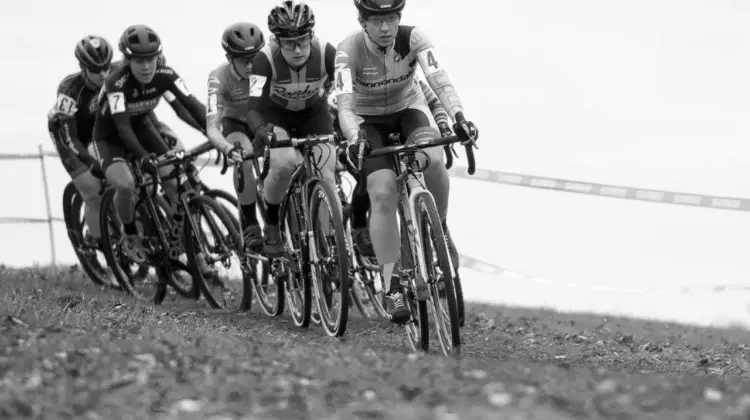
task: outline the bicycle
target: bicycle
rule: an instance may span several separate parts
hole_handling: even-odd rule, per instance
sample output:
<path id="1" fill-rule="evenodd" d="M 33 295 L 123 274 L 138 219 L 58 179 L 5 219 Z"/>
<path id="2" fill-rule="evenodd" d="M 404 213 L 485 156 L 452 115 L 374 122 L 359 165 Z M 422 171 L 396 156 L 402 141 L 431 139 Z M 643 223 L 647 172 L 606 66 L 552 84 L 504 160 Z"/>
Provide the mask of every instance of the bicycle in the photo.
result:
<path id="1" fill-rule="evenodd" d="M 143 225 L 141 229 L 143 247 L 151 264 L 155 267 L 158 279 L 150 295 L 136 289 L 133 279 L 122 268 L 128 261 L 121 249 L 121 235 L 119 218 L 113 206 L 114 189 L 109 189 L 104 195 L 101 206 L 100 219 L 103 246 L 107 261 L 117 279 L 126 291 L 140 299 L 151 299 L 158 305 L 164 300 L 168 284 L 180 295 L 198 300 L 202 293 L 212 307 L 223 307 L 207 290 L 206 280 L 202 271 L 208 264 L 218 261 L 227 262 L 226 253 L 241 241 L 234 225 L 222 206 L 209 197 L 200 194 L 192 188 L 194 180 L 186 170 L 187 163 L 206 151 L 199 148 L 186 153 L 182 151 L 168 153 L 157 160 L 157 167 L 174 165 L 174 169 L 167 177 L 154 176 L 146 180 L 139 164 L 131 159 L 133 171 L 137 186 L 135 212 L 142 217 Z M 177 179 L 178 198 L 172 204 L 175 214 L 171 217 L 165 212 L 158 209 L 155 203 L 160 184 L 169 179 Z M 214 234 L 220 222 L 229 233 L 212 236 L 219 242 L 215 248 L 222 252 L 222 257 L 209 259 L 206 252 L 208 239 L 201 228 L 200 217 L 212 212 L 217 219 L 209 218 L 207 225 Z M 185 271 L 191 274 L 192 280 L 189 285 L 179 283 L 170 274 L 176 271 Z M 183 249 L 187 257 L 188 265 L 178 259 Z M 228 247 L 224 241 L 232 243 Z M 172 226 L 172 219 L 177 223 Z"/>
<path id="2" fill-rule="evenodd" d="M 408 144 L 400 144 L 400 134 L 394 133 L 388 137 L 390 143 L 394 145 L 371 151 L 366 157 L 393 156 L 397 162 L 396 169 L 398 192 L 398 213 L 400 221 L 402 249 L 402 262 L 411 264 L 402 264 L 400 275 L 406 304 L 412 315 L 404 325 L 408 341 L 414 351 L 429 350 L 428 300 L 431 306 L 440 345 L 445 355 L 456 355 L 460 353 L 460 325 L 458 301 L 447 243 L 435 202 L 431 193 L 426 189 L 423 172 L 430 164 L 429 156 L 422 149 L 448 145 L 464 141 L 457 136 L 421 140 Z M 469 163 L 468 174 L 473 174 L 475 170 L 473 149 L 477 144 L 472 140 L 465 147 Z M 366 140 L 363 135 L 359 144 L 359 170 L 364 159 Z M 425 157 L 425 165 L 421 164 L 417 158 L 418 153 Z M 442 305 L 441 298 L 447 299 L 447 309 Z"/>
<path id="3" fill-rule="evenodd" d="M 299 327 L 308 327 L 312 319 L 312 309 L 316 309 L 327 336 L 344 336 L 348 319 L 349 301 L 349 272 L 344 230 L 336 193 L 322 178 L 312 153 L 316 145 L 335 142 L 335 134 L 313 135 L 302 138 L 277 139 L 267 146 L 264 154 L 263 167 L 259 178 L 262 182 L 267 175 L 270 162 L 269 149 L 289 147 L 299 148 L 304 162 L 293 172 L 290 183 L 280 205 L 280 229 L 285 248 L 282 257 L 268 258 L 251 253 L 247 258 L 269 262 L 276 289 L 275 307 L 281 307 L 280 299 L 286 296 L 294 324 Z M 329 311 L 334 295 L 338 296 L 339 308 L 333 313 Z M 321 207 L 326 207 L 329 218 L 323 223 Z M 327 158 L 334 159 L 334 155 Z"/>
<path id="4" fill-rule="evenodd" d="M 371 262 L 369 257 L 362 255 L 354 245 L 352 239 L 352 206 L 348 196 L 356 193 L 356 189 L 352 187 L 349 195 L 345 192 L 343 186 L 346 173 L 356 180 L 358 171 L 346 160 L 345 150 L 346 140 L 338 143 L 338 158 L 335 175 L 337 187 L 337 192 L 342 203 L 342 214 L 347 246 L 349 251 L 350 275 L 351 286 L 350 290 L 351 300 L 362 316 L 369 319 L 371 316 L 365 307 L 365 303 L 360 295 L 360 289 L 367 295 L 367 300 L 373 308 L 376 315 L 387 320 L 387 313 L 385 309 L 385 298 L 381 273 L 377 264 Z"/>
<path id="5" fill-rule="evenodd" d="M 83 270 L 95 285 L 105 287 L 122 290 L 122 286 L 118 283 L 116 278 L 111 279 L 106 260 L 100 243 L 92 243 L 86 240 L 89 228 L 85 220 L 85 204 L 83 198 L 74 183 L 71 181 L 64 187 L 62 202 L 64 220 L 69 240 Z M 141 281 L 149 274 L 150 266 L 146 264 L 140 264 L 132 270 L 131 274 L 136 281 Z M 163 197 L 157 197 L 156 203 L 162 210 L 171 215 L 171 210 Z M 102 195 L 108 186 L 105 178 L 101 178 L 99 195 Z"/>

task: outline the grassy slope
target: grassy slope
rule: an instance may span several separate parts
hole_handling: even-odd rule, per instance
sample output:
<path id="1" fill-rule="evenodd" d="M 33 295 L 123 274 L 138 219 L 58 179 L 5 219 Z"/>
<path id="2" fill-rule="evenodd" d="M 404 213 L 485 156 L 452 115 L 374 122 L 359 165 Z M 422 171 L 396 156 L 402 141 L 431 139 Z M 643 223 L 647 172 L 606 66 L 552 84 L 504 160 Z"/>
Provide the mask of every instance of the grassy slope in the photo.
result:
<path id="1" fill-rule="evenodd" d="M 75 418 L 95 419 L 150 418 L 419 419 L 476 419 L 499 418 L 530 419 L 604 418 L 627 419 L 747 418 L 750 407 L 750 335 L 747 331 L 695 328 L 676 325 L 480 305 L 470 305 L 462 358 L 455 360 L 436 354 L 409 354 L 402 331 L 380 321 L 372 322 L 354 316 L 345 339 L 326 338 L 318 326 L 305 331 L 294 327 L 287 315 L 271 320 L 254 310 L 249 314 L 211 312 L 204 302 L 169 301 L 159 307 L 138 302 L 120 293 L 95 289 L 75 270 L 54 273 L 51 269 L 5 270 L 0 271 L 0 417 Z"/>

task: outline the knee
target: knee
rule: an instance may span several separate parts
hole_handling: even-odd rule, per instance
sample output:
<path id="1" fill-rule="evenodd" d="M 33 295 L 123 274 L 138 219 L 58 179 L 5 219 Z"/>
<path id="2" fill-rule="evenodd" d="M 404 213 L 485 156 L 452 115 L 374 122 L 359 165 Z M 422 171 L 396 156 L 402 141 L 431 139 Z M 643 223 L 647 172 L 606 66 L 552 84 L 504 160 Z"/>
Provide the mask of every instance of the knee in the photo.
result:
<path id="1" fill-rule="evenodd" d="M 73 182 L 86 203 L 97 207 L 101 197 L 99 193 L 101 186 L 101 181 L 93 175 L 90 170 L 84 172 L 73 180 Z"/>
<path id="2" fill-rule="evenodd" d="M 135 190 L 135 181 L 126 163 L 124 162 L 114 162 L 107 168 L 106 173 L 107 182 L 114 187 L 118 193 L 133 193 Z"/>
<path id="3" fill-rule="evenodd" d="M 296 164 L 296 161 L 293 149 L 275 149 L 279 153 L 271 153 L 270 158 L 271 159 L 269 171 L 269 176 L 275 180 L 282 180 L 288 178 L 291 174 Z"/>
<path id="4" fill-rule="evenodd" d="M 367 190 L 370 198 L 372 211 L 388 212 L 396 210 L 397 200 L 397 188 L 394 174 L 390 171 L 378 171 L 368 176 L 367 183 Z"/>

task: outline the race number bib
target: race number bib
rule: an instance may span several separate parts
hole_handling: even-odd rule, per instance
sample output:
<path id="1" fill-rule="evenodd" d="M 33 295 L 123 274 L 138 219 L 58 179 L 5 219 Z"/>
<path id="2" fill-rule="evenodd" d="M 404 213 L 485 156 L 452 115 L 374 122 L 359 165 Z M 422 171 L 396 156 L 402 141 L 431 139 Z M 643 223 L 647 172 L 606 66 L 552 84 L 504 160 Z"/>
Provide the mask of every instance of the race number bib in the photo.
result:
<path id="1" fill-rule="evenodd" d="M 123 92 L 115 92 L 107 95 L 108 97 L 108 101 L 111 114 L 115 114 L 125 112 L 127 108 L 125 102 L 125 97 Z"/>

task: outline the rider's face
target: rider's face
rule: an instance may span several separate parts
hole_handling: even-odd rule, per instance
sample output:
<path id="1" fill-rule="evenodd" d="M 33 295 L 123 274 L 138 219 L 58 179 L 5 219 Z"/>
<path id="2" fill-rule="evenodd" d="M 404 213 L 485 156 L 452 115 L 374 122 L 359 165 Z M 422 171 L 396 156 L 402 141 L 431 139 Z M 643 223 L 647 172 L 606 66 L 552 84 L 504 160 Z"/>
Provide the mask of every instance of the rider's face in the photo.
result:
<path id="1" fill-rule="evenodd" d="M 278 38 L 277 41 L 281 50 L 282 56 L 289 65 L 295 67 L 300 67 L 306 63 L 311 53 L 312 34 L 309 33 L 302 36 L 293 38 Z"/>
<path id="2" fill-rule="evenodd" d="M 240 77 L 245 78 L 249 78 L 252 68 L 252 63 L 255 56 L 253 54 L 252 56 L 238 57 L 231 58 L 231 62 Z"/>
<path id="3" fill-rule="evenodd" d="M 400 21 L 400 13 L 391 13 L 386 15 L 378 15 L 370 16 L 364 20 L 365 31 L 376 44 L 384 48 L 393 45 Z"/>
<path id="4" fill-rule="evenodd" d="M 158 56 L 153 56 L 153 57 L 143 58 L 138 58 L 134 57 L 130 59 L 130 68 L 132 73 L 138 82 L 142 84 L 148 84 L 153 80 L 157 67 Z"/>

